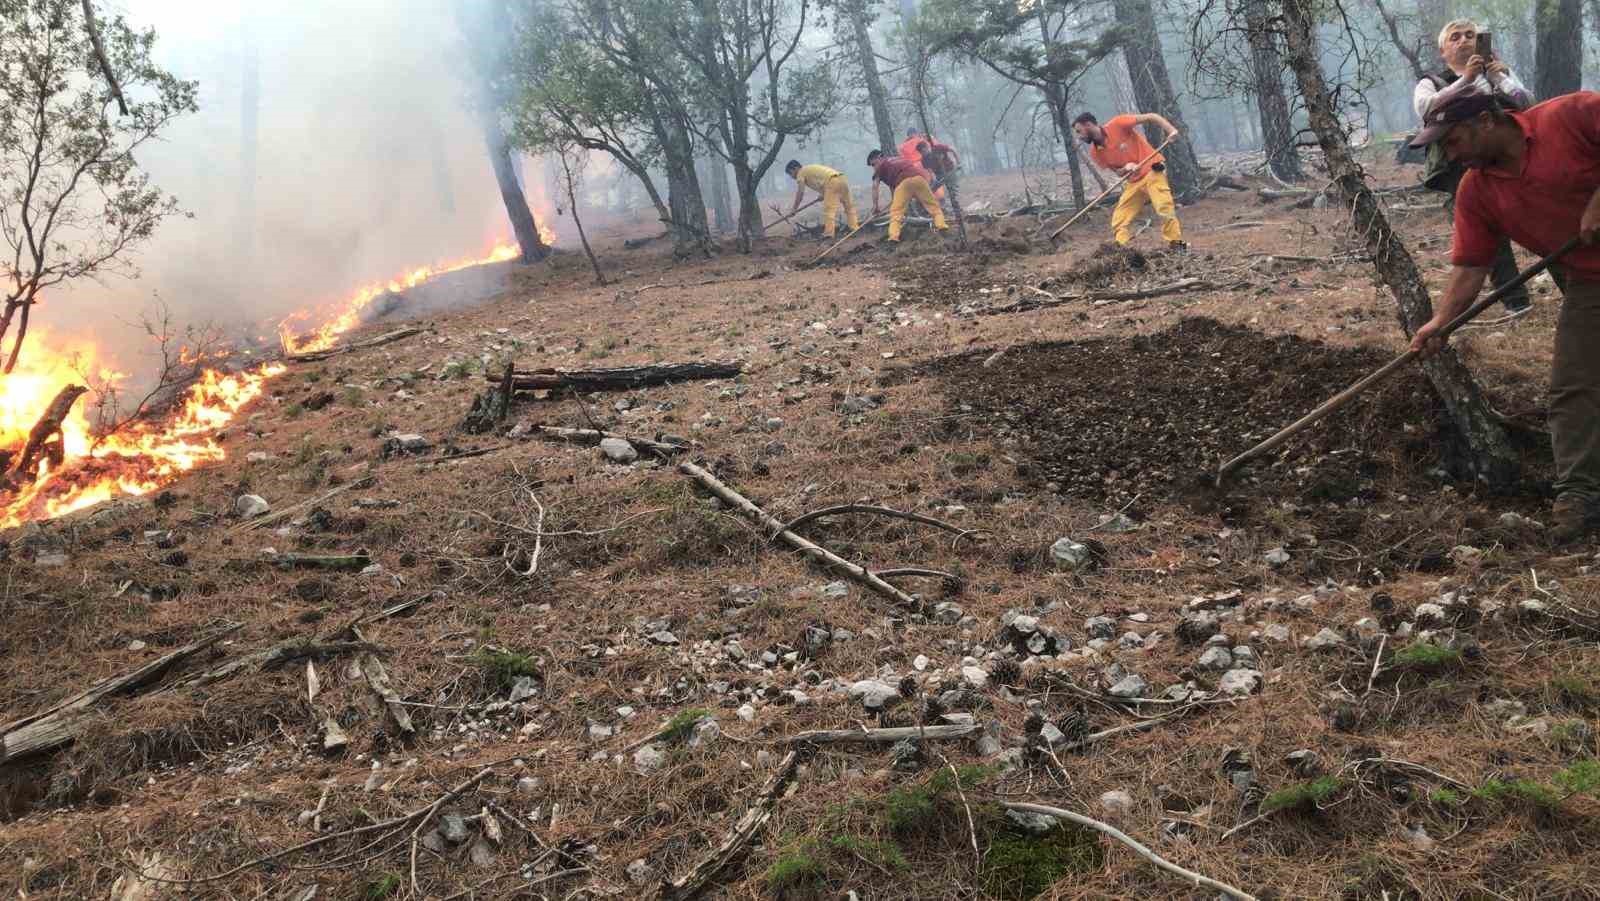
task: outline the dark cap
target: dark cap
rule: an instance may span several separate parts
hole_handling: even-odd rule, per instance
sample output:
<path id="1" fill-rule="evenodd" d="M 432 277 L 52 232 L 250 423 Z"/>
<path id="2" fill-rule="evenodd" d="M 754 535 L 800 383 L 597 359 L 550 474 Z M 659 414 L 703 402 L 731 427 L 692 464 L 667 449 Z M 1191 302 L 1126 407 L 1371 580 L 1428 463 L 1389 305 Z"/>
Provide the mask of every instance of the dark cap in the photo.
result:
<path id="1" fill-rule="evenodd" d="M 1455 125 L 1475 117 L 1498 106 L 1493 96 L 1477 91 L 1469 91 L 1451 98 L 1430 108 L 1424 117 L 1423 128 L 1410 143 L 1410 147 L 1424 147 L 1438 141 Z"/>
<path id="2" fill-rule="evenodd" d="M 872 149 L 867 156 L 867 165 L 872 166 L 877 158 L 883 155 L 881 149 Z"/>

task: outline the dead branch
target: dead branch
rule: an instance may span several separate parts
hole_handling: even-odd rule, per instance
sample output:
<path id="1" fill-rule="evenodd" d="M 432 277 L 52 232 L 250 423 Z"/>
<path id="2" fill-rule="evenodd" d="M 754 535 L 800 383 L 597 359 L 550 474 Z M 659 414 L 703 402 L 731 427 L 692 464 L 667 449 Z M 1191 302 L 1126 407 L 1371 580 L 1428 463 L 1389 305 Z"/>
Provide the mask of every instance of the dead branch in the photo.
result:
<path id="1" fill-rule="evenodd" d="M 91 0 L 82 0 L 82 10 L 85 20 L 84 25 L 90 39 L 94 55 L 111 92 L 117 102 L 120 114 L 124 116 L 130 115 L 125 98 L 107 57 L 92 6 Z"/>
<path id="2" fill-rule="evenodd" d="M 803 514 L 783 526 L 783 531 L 796 531 L 802 526 L 818 519 L 839 515 L 854 514 L 868 514 L 902 519 L 927 525 L 955 534 L 959 538 L 969 537 L 988 530 L 968 530 L 934 518 L 911 512 L 900 511 L 883 506 L 859 504 L 843 504 L 820 509 Z"/>
<path id="3" fill-rule="evenodd" d="M 399 729 L 407 737 L 415 736 L 415 727 L 401 699 L 389 683 L 387 674 L 382 664 L 375 655 L 369 652 L 363 652 L 357 659 L 358 668 L 374 694 L 382 700 Z M 366 642 L 365 638 L 354 624 L 348 629 L 359 641 Z"/>
<path id="4" fill-rule="evenodd" d="M 34 481 L 38 462 L 42 457 L 49 456 L 55 464 L 61 463 L 60 450 L 62 437 L 62 425 L 77 399 L 89 389 L 83 386 L 69 384 L 62 388 L 40 416 L 31 429 L 24 447 L 16 457 L 10 470 L 0 481 L 0 487 L 4 487 L 4 483 L 19 484 L 30 484 Z"/>
<path id="5" fill-rule="evenodd" d="M 75 738 L 79 716 L 108 696 L 132 693 L 154 682 L 180 663 L 208 648 L 242 627 L 240 623 L 231 623 L 206 637 L 181 647 L 130 672 L 97 682 L 89 688 L 45 710 L 0 727 L 0 764 L 67 744 Z"/>
<path id="6" fill-rule="evenodd" d="M 964 584 L 964 580 L 960 576 L 947 572 L 930 568 L 912 567 L 897 568 L 878 570 L 876 574 L 881 578 L 886 579 L 900 577 L 917 577 L 938 578 L 952 585 L 958 586 Z"/>
<path id="7" fill-rule="evenodd" d="M 346 491 L 368 488 L 375 484 L 375 477 L 368 476 L 332 489 L 318 496 L 272 512 L 234 527 L 229 531 L 237 532 L 258 529 L 282 520 L 302 509 L 320 504 Z"/>
<path id="8" fill-rule="evenodd" d="M 1066 295 L 1051 295 L 1039 289 L 1032 289 L 1038 294 L 1045 295 L 1047 299 L 1024 299 L 1000 306 L 977 311 L 977 315 L 993 315 L 1013 313 L 1067 305 L 1081 301 L 1104 303 L 1142 299 L 1178 293 L 1207 290 L 1236 290 L 1247 287 L 1248 283 L 1219 284 L 1196 278 L 1185 278 L 1168 284 L 1125 291 L 1086 292 Z"/>
<path id="9" fill-rule="evenodd" d="M 942 740 L 963 738 L 977 733 L 983 729 L 982 724 L 973 723 L 889 728 L 830 730 L 817 730 L 798 733 L 783 740 L 786 745 L 814 745 L 838 743 L 862 743 L 889 744 L 910 739 Z"/>
<path id="10" fill-rule="evenodd" d="M 540 436 L 548 439 L 582 444 L 586 446 L 595 446 L 607 438 L 615 438 L 626 441 L 637 448 L 646 450 L 663 458 L 689 449 L 684 445 L 625 435 L 597 429 L 581 429 L 545 426 L 538 426 L 534 429 Z"/>
<path id="11" fill-rule="evenodd" d="M 142 879 L 169 884 L 189 885 L 216 882 L 253 868 L 327 843 L 340 838 L 401 829 L 419 819 L 425 822 L 441 807 L 475 787 L 492 773 L 492 769 L 485 768 L 431 803 L 401 816 L 368 825 L 328 834 L 252 860 L 215 875 L 185 879 L 164 879 L 151 876 L 134 867 Z"/>
<path id="12" fill-rule="evenodd" d="M 1195 885 L 1221 892 L 1241 901 L 1258 901 L 1255 897 L 1235 887 L 1210 878 L 1177 865 L 1163 858 L 1127 834 L 1104 822 L 1064 809 L 1036 803 L 1001 801 L 1000 805 L 1009 810 L 1044 815 L 1066 820 L 1098 831 L 1120 842 L 1157 867 L 1179 876 Z"/>
<path id="13" fill-rule="evenodd" d="M 397 330 L 372 338 L 319 351 L 287 354 L 284 358 L 287 362 L 297 363 L 321 361 L 332 357 L 399 341 L 423 333 L 425 329 L 416 327 Z"/>
<path id="14" fill-rule="evenodd" d="M 700 467 L 688 462 L 678 464 L 679 471 L 695 480 L 714 495 L 794 548 L 825 567 L 840 571 L 856 582 L 910 609 L 917 609 L 920 605 L 916 599 L 861 567 L 794 533 L 786 530 L 783 523 Z"/>
<path id="15" fill-rule="evenodd" d="M 550 368 L 513 371 L 513 391 L 567 388 L 589 391 L 624 390 L 689 380 L 732 378 L 743 372 L 743 363 L 735 361 L 712 361 L 708 362 L 689 362 L 590 370 L 558 370 Z M 500 376 L 486 376 L 490 381 L 499 382 Z"/>
<path id="16" fill-rule="evenodd" d="M 263 562 L 273 565 L 281 569 L 304 568 L 359 572 L 371 564 L 371 558 L 367 551 L 359 550 L 353 554 L 339 555 L 318 555 L 302 554 L 294 552 L 266 553 L 259 559 Z"/>
<path id="17" fill-rule="evenodd" d="M 779 800 L 784 797 L 796 773 L 801 757 L 801 750 L 790 751 L 780 763 L 776 772 L 762 787 L 754 804 L 735 824 L 721 843 L 713 849 L 685 875 L 671 882 L 663 882 L 657 895 L 660 899 L 676 901 L 693 897 L 705 889 L 716 874 L 736 857 L 769 819 Z"/>

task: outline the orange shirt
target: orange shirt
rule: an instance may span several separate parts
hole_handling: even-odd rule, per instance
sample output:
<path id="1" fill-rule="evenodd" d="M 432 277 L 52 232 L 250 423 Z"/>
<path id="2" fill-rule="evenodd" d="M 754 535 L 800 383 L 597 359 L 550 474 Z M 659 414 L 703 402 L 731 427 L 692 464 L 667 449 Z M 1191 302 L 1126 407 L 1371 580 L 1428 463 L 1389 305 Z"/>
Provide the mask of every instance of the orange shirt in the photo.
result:
<path id="1" fill-rule="evenodd" d="M 1091 158 L 1099 165 L 1109 170 L 1116 171 L 1126 165 L 1143 161 L 1153 153 L 1154 149 L 1139 130 L 1136 118 L 1129 113 L 1113 117 L 1104 123 L 1105 145 L 1091 145 L 1090 152 Z M 1129 181 L 1138 181 L 1147 175 L 1154 164 L 1164 162 L 1164 157 L 1157 153 L 1150 161 L 1145 163 Z"/>
<path id="2" fill-rule="evenodd" d="M 903 159 L 907 159 L 916 164 L 921 165 L 921 155 L 917 149 L 917 145 L 929 140 L 927 137 L 919 135 L 905 140 L 898 148 L 898 156 Z"/>

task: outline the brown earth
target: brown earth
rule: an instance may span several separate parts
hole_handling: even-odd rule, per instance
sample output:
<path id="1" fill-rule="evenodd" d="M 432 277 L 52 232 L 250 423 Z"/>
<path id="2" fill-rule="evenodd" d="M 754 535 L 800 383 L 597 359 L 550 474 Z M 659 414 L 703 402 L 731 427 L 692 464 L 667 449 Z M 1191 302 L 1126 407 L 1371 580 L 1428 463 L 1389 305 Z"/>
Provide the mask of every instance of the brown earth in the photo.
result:
<path id="1" fill-rule="evenodd" d="M 1401 348 L 1389 298 L 1358 260 L 1338 210 L 1296 210 L 1229 193 L 1182 210 L 1191 253 L 1171 255 L 1146 231 L 1139 256 L 1101 251 L 1105 215 L 1092 216 L 1053 251 L 1030 216 L 970 228 L 973 252 L 914 227 L 896 252 L 865 235 L 827 266 L 798 269 L 821 245 L 777 237 L 755 256 L 675 263 L 659 243 L 625 251 L 620 230 L 597 242 L 612 285 L 597 287 L 579 254 L 509 271 L 510 288 L 485 302 L 429 314 L 424 337 L 294 369 L 228 437 L 229 461 L 181 480 L 162 495 L 0 535 L 0 718 L 15 720 L 167 652 L 226 620 L 244 624 L 229 641 L 144 692 L 100 704 L 65 750 L 5 765 L 0 887 L 23 898 L 105 897 L 136 868 L 209 883 L 149 886 L 149 897 L 449 897 L 634 897 L 690 870 L 747 808 L 795 733 L 874 720 L 834 686 L 877 677 L 913 695 L 872 724 L 914 724 L 977 657 L 992 684 L 950 699 L 1017 749 L 1043 717 L 1057 724 L 1082 704 L 1092 730 L 1141 723 L 1141 712 L 1103 697 L 1113 661 L 1163 689 L 1216 687 L 1176 628 L 1191 603 L 1217 608 L 1231 644 L 1251 646 L 1265 681 L 1257 695 L 1191 708 L 1148 731 L 1119 734 L 1084 751 L 1029 755 L 1008 773 L 970 742 L 931 743 L 900 771 L 885 747 L 826 745 L 809 758 L 755 842 L 715 879 L 714 897 L 1211 898 L 1117 845 L 1070 832 L 1033 842 L 997 814 L 996 801 L 1033 799 L 1110 820 L 1100 795 L 1125 790 L 1134 803 L 1116 822 L 1164 857 L 1267 898 L 1574 898 L 1595 896 L 1594 718 L 1600 707 L 1593 545 L 1558 550 L 1500 513 L 1542 516 L 1548 450 L 1528 438 L 1529 485 L 1511 497 L 1484 497 L 1440 467 L 1453 452 L 1422 380 L 1407 373 L 1247 472 L 1217 510 L 1188 504 L 1182 483 L 1286 423 Z M 931 566 L 962 580 L 905 579 L 922 609 L 905 610 L 808 565 L 659 463 L 608 464 L 592 449 L 454 430 L 500 366 L 581 368 L 729 357 L 747 361 L 744 377 L 620 392 L 519 398 L 511 420 L 685 436 L 708 467 L 782 520 L 834 503 L 874 502 L 986 531 L 963 540 L 898 519 L 840 517 L 806 526 L 806 535 L 869 567 Z M 328 641 L 356 617 L 425 596 L 414 613 L 363 625 L 418 733 L 405 738 L 339 650 L 312 655 L 319 691 L 309 700 L 306 658 L 202 687 L 171 686 L 208 665 L 284 642 Z M 1530 427 L 1539 421 L 1555 304 L 1546 293 L 1526 320 L 1467 331 L 1456 342 L 1501 410 Z M 1000 619 L 1021 610 L 1080 648 L 1093 615 L 1155 641 L 1086 658 L 1017 660 Z M 436 812 L 468 816 L 462 845 L 412 844 L 414 822 L 338 837 L 430 804 L 485 767 L 493 774 Z M 1274 804 L 1316 796 L 1230 836 L 1242 799 L 1221 768 L 1226 747 L 1246 748 Z M 1039 294 L 1146 288 L 1198 278 L 1227 288 L 984 316 L 982 310 Z M 699 708 L 715 716 L 722 738 L 665 742 L 660 768 L 638 773 L 630 746 Z M 1440 658 L 1393 631 L 1439 600 L 1468 653 Z M 1394 218 L 1436 281 L 1448 224 L 1438 209 L 1400 209 Z M 283 509 L 369 475 L 375 480 L 257 531 L 237 519 L 232 500 L 248 490 Z M 263 550 L 368 554 L 381 572 L 283 569 L 262 561 Z M 1056 571 L 1048 550 L 1062 536 L 1095 545 L 1095 566 Z M 967 205 L 1020 206 L 1007 179 L 973 179 Z M 417 457 L 384 453 L 390 431 L 423 433 L 434 449 Z M 1311 749 L 1333 780 L 1316 789 L 1284 757 Z M 322 723 L 332 717 L 351 737 L 343 755 L 321 753 Z M 1518 614 L 1523 600 L 1574 608 L 1563 620 Z M 948 766 L 978 765 L 958 793 L 939 783 Z M 1344 639 L 1321 653 L 1304 643 L 1326 626 Z M 258 859 L 321 836 L 325 844 L 273 861 Z M 518 669 L 535 695 L 505 704 Z M 1362 760 L 1403 758 L 1439 774 Z M 450 448 L 493 451 L 450 461 Z M 1388 184 L 1414 175 L 1377 167 Z"/>

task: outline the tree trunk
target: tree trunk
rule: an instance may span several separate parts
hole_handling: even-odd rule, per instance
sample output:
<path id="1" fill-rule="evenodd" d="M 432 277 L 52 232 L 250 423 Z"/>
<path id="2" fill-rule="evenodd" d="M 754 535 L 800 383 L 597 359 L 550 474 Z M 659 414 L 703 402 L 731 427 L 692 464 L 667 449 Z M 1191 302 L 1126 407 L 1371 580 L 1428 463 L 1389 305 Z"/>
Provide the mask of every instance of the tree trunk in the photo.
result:
<path id="1" fill-rule="evenodd" d="M 710 142 L 711 152 L 704 157 L 704 175 L 702 185 L 709 180 L 715 229 L 720 234 L 726 234 L 736 229 L 736 222 L 732 213 L 727 181 L 726 166 L 713 138 Z"/>
<path id="2" fill-rule="evenodd" d="M 873 114 L 879 145 L 886 153 L 896 146 L 895 133 L 887 101 L 887 95 L 878 71 L 876 57 L 869 31 L 865 0 L 857 0 L 848 8 L 854 35 L 858 59 Z"/>
<path id="3" fill-rule="evenodd" d="M 1303 176 L 1295 143 L 1290 110 L 1282 87 L 1283 62 L 1275 43 L 1275 37 L 1269 27 L 1265 0 L 1250 0 L 1246 10 L 1248 35 L 1252 59 L 1254 86 L 1267 161 L 1272 173 L 1285 182 L 1299 181 Z"/>
<path id="4" fill-rule="evenodd" d="M 607 284 L 606 280 L 589 243 L 582 223 L 575 192 L 575 178 L 565 151 L 558 153 L 564 174 L 566 191 L 569 202 L 568 206 L 580 238 L 580 242 L 595 274 L 597 284 L 603 286 Z M 506 378 L 509 383 L 511 378 L 509 369 Z M 509 389 L 505 395 L 509 397 Z"/>
<path id="5" fill-rule="evenodd" d="M 1066 105 L 1065 92 L 1058 86 L 1053 86 L 1045 91 L 1048 105 L 1051 111 L 1054 126 L 1063 144 L 1068 161 L 1074 206 L 1080 210 L 1089 202 L 1085 192 L 1081 166 L 1075 142 L 1075 134 L 1070 125 L 1071 114 Z"/>
<path id="6" fill-rule="evenodd" d="M 740 251 L 748 253 L 760 242 L 764 235 L 763 213 L 758 200 L 759 184 L 753 171 L 749 165 L 736 161 L 733 166 L 735 173 L 735 181 L 739 204 L 738 229 L 738 242 Z"/>
<path id="7" fill-rule="evenodd" d="M 1175 196 L 1179 198 L 1191 197 L 1199 187 L 1200 171 L 1165 63 L 1150 0 L 1113 0 L 1117 22 L 1128 29 L 1128 38 L 1123 44 L 1123 51 L 1141 112 L 1153 112 L 1162 115 L 1180 131 L 1180 138 L 1164 151 L 1169 180 Z M 1160 144 L 1161 136 L 1151 135 L 1152 146 Z"/>
<path id="8" fill-rule="evenodd" d="M 1283 0 L 1287 61 L 1304 96 L 1312 130 L 1316 132 L 1330 172 L 1345 204 L 1351 207 L 1355 234 L 1364 235 L 1380 278 L 1397 297 L 1400 324 L 1408 337 L 1433 317 L 1432 304 L 1421 274 L 1407 248 L 1394 233 L 1353 156 L 1320 67 L 1310 0 Z M 1423 367 L 1470 453 L 1468 463 L 1474 477 L 1497 489 L 1514 483 L 1521 467 L 1519 457 L 1471 374 L 1451 348 L 1424 362 Z"/>
<path id="9" fill-rule="evenodd" d="M 1582 76 L 1582 0 L 1535 0 L 1536 49 L 1536 68 L 1534 92 L 1540 101 L 1581 90 Z"/>
<path id="10" fill-rule="evenodd" d="M 520 262 L 530 263 L 542 260 L 548 256 L 550 250 L 543 242 L 521 186 L 517 180 L 509 144 L 504 134 L 496 112 L 492 109 L 484 109 L 481 115 L 487 149 L 505 207 L 521 252 Z"/>

